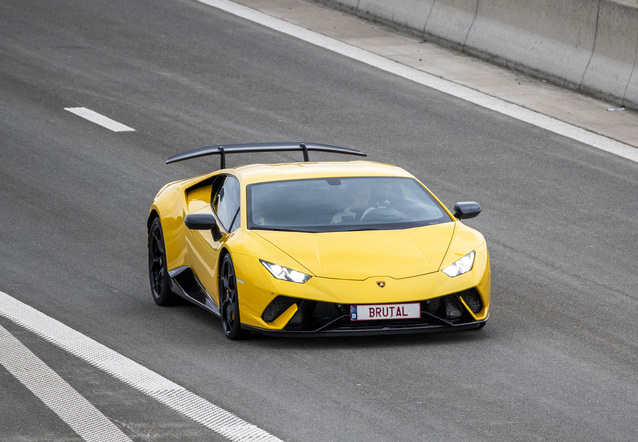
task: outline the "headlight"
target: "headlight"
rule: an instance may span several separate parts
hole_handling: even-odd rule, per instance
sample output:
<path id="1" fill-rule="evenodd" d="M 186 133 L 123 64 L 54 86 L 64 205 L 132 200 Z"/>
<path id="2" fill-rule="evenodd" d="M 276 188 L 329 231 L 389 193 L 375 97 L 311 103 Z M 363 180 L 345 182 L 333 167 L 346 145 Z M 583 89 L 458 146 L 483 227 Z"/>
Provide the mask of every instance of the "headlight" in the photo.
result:
<path id="1" fill-rule="evenodd" d="M 297 283 L 302 284 L 309 280 L 311 276 L 292 269 L 275 264 L 263 260 L 259 260 L 262 264 L 276 279 L 293 282 Z"/>
<path id="2" fill-rule="evenodd" d="M 472 251 L 454 263 L 442 270 L 444 273 L 450 277 L 455 277 L 468 272 L 472 270 L 475 256 L 475 251 Z"/>

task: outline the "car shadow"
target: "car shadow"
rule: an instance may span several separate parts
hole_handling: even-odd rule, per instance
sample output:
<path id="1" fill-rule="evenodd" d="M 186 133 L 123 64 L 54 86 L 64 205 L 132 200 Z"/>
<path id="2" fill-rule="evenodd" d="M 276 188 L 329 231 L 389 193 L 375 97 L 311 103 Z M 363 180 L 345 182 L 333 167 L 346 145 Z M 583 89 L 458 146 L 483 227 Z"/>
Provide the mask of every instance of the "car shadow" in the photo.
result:
<path id="1" fill-rule="evenodd" d="M 335 349 L 352 349 L 393 347 L 406 346 L 433 346 L 482 341 L 489 338 L 490 332 L 486 328 L 479 330 L 447 331 L 442 331 L 412 334 L 354 336 L 291 337 L 255 334 L 251 334 L 247 341 L 263 348 L 275 348 L 280 350 L 284 348 L 293 349 L 316 349 L 321 350 L 330 348 Z"/>

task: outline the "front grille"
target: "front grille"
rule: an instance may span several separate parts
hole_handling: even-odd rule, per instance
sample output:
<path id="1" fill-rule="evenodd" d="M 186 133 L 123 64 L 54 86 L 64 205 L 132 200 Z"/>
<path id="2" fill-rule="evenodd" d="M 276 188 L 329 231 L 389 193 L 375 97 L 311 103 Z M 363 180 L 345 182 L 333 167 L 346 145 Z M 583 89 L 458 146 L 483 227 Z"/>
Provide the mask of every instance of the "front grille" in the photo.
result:
<path id="1" fill-rule="evenodd" d="M 319 329 L 324 327 L 329 323 L 341 317 L 349 311 L 349 306 L 344 307 L 343 305 L 331 303 L 299 299 L 280 295 L 275 298 L 267 307 L 262 314 L 262 319 L 266 322 L 273 322 L 291 306 L 297 304 L 297 311 L 286 325 L 285 330 L 293 330 L 309 331 Z"/>
<path id="2" fill-rule="evenodd" d="M 478 313 L 482 308 L 482 301 L 478 293 L 474 288 L 465 291 L 437 298 L 420 301 L 421 311 L 421 318 L 415 319 L 356 321 L 350 321 L 350 305 L 332 303 L 298 299 L 281 295 L 276 297 L 263 312 L 262 319 L 266 322 L 273 322 L 291 306 L 296 303 L 298 310 L 284 328 L 284 331 L 297 332 L 304 332 L 338 330 L 349 330 L 383 328 L 399 329 L 404 328 L 430 326 L 450 326 L 476 322 L 460 299 L 462 298 L 465 303 L 474 313 Z"/>

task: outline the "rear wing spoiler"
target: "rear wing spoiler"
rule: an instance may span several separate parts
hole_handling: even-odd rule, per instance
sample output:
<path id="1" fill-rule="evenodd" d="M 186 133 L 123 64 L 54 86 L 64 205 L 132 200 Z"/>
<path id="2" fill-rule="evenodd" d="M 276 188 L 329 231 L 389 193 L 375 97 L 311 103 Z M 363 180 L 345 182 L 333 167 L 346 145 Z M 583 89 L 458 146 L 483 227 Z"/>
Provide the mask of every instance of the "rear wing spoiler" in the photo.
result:
<path id="1" fill-rule="evenodd" d="M 232 153 L 269 152 L 290 151 L 303 151 L 303 161 L 308 163 L 309 159 L 308 151 L 314 151 L 329 152 L 361 156 L 366 156 L 366 154 L 358 150 L 349 148 L 314 143 L 292 142 L 284 142 L 280 143 L 273 142 L 269 143 L 235 144 L 209 146 L 195 149 L 174 155 L 168 158 L 166 162 L 167 164 L 193 158 L 210 155 L 220 155 L 221 159 L 220 168 L 222 169 L 226 168 L 226 162 L 225 155 Z"/>

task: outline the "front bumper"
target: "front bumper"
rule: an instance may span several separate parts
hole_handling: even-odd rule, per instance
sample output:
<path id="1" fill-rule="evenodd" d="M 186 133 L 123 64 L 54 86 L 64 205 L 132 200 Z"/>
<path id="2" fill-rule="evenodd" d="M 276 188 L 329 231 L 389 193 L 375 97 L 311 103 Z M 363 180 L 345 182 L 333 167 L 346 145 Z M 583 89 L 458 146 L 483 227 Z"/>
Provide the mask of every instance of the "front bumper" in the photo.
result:
<path id="1" fill-rule="evenodd" d="M 266 334 L 296 336 L 347 336 L 424 333 L 447 329 L 452 330 L 475 329 L 484 326 L 488 318 L 487 314 L 478 321 L 475 316 L 485 311 L 483 301 L 476 288 L 465 291 L 427 300 L 420 301 L 421 318 L 405 319 L 354 321 L 350 318 L 350 305 L 320 302 L 280 296 L 271 302 L 262 315 L 262 321 L 277 327 L 277 319 L 284 317 L 285 325 L 279 329 L 252 327 L 244 328 Z"/>

